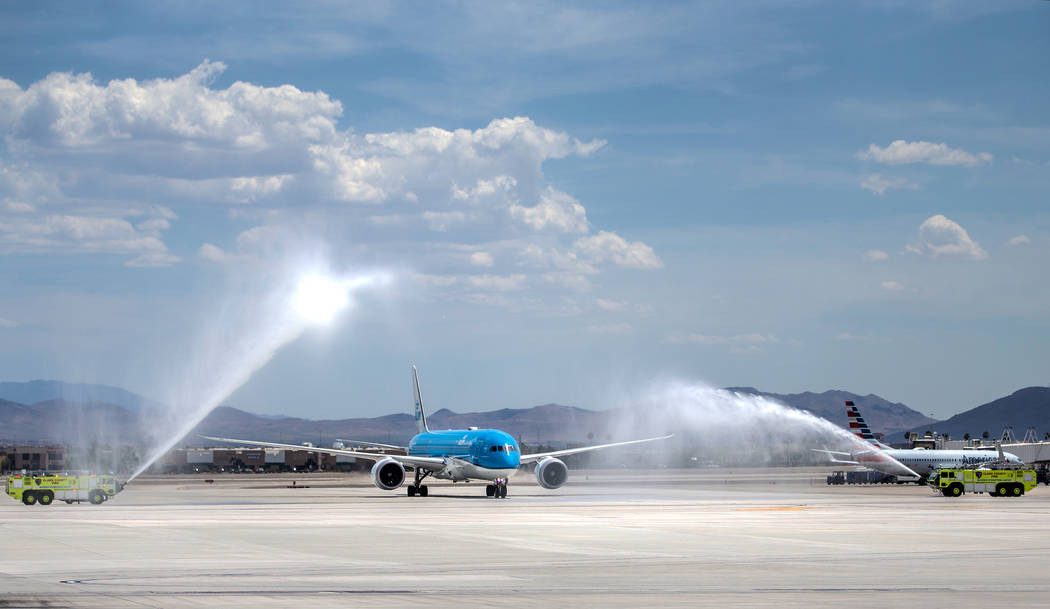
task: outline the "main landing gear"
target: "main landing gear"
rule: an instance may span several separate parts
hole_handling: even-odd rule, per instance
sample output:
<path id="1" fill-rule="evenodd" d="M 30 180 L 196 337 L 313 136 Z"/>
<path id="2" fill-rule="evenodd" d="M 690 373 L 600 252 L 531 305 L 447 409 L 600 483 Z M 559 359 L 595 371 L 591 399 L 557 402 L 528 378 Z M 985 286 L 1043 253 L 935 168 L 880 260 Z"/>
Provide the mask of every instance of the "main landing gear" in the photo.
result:
<path id="1" fill-rule="evenodd" d="M 418 495 L 422 497 L 428 496 L 428 487 L 420 483 L 431 473 L 428 471 L 424 471 L 417 468 L 415 471 L 415 482 L 407 487 L 407 493 L 409 497 L 412 497 Z"/>
<path id="2" fill-rule="evenodd" d="M 494 484 L 486 485 L 486 497 L 503 498 L 507 498 L 507 484 L 505 479 L 496 479 Z"/>

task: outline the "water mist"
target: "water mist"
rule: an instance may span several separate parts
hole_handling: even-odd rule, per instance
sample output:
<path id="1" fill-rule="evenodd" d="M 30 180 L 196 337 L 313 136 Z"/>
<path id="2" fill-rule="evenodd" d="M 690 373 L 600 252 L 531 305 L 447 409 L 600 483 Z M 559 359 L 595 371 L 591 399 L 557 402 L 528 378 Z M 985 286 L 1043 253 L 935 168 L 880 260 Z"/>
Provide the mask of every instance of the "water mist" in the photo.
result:
<path id="1" fill-rule="evenodd" d="M 242 279 L 229 297 L 210 317 L 193 349 L 175 369 L 180 371 L 167 390 L 157 396 L 168 408 L 151 420 L 149 433 L 152 443 L 145 458 L 130 476 L 129 482 L 137 477 L 171 449 L 218 405 L 241 386 L 273 357 L 280 348 L 299 337 L 309 326 L 326 324 L 353 305 L 354 293 L 390 282 L 389 274 L 379 273 L 340 276 L 318 271 L 299 271 Z"/>
<path id="2" fill-rule="evenodd" d="M 823 460 L 810 449 L 826 447 L 833 450 L 863 452 L 871 461 L 878 460 L 882 469 L 907 476 L 910 471 L 892 458 L 873 450 L 871 445 L 840 427 L 811 413 L 791 407 L 762 396 L 719 389 L 697 382 L 672 381 L 655 384 L 629 401 L 620 411 L 618 429 L 612 430 L 620 437 L 661 434 L 670 431 L 676 433 L 676 443 L 687 450 L 695 448 L 714 460 L 730 465 L 759 464 L 780 465 L 791 462 Z"/>

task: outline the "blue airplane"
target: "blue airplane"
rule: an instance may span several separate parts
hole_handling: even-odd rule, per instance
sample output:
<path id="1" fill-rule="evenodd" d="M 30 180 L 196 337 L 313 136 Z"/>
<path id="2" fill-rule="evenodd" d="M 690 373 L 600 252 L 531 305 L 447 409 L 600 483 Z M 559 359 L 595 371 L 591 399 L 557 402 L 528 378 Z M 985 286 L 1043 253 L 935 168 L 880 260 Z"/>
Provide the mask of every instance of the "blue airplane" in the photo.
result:
<path id="1" fill-rule="evenodd" d="M 314 452 L 350 456 L 375 462 L 371 470 L 372 482 L 380 489 L 392 491 L 404 485 L 408 470 L 414 471 L 414 482 L 407 487 L 408 496 L 428 496 L 428 487 L 422 482 L 429 477 L 454 481 L 483 480 L 489 482 L 485 491 L 488 497 L 503 498 L 507 497 L 507 481 L 522 464 L 536 463 L 535 474 L 539 485 L 547 489 L 557 489 L 568 480 L 568 468 L 558 457 L 613 447 L 667 439 L 672 435 L 524 455 L 512 435 L 496 429 L 476 429 L 430 431 L 422 402 L 417 370 L 413 365 L 412 372 L 414 390 L 417 433 L 406 447 L 370 442 L 342 441 L 348 444 L 377 449 L 398 451 L 405 454 L 384 454 L 335 448 L 310 448 Z M 302 450 L 304 446 L 203 436 L 207 439 L 218 442 L 295 450 Z"/>

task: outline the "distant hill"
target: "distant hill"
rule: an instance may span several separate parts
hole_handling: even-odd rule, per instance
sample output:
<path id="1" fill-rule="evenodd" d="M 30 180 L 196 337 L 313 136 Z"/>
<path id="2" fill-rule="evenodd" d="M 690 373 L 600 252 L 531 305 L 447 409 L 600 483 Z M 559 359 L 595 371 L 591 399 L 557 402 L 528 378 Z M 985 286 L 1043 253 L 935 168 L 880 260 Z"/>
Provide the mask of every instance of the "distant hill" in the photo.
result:
<path id="1" fill-rule="evenodd" d="M 1032 386 L 939 423 L 910 408 L 873 394 L 863 396 L 840 390 L 786 394 L 767 393 L 748 387 L 727 388 L 742 394 L 762 395 L 817 415 L 845 427 L 844 400 L 855 401 L 874 430 L 885 432 L 890 441 L 900 441 L 903 430 L 924 431 L 928 429 L 949 433 L 959 439 L 966 431 L 978 437 L 985 429 L 997 438 L 1005 425 L 1012 425 L 1019 438 L 1027 426 L 1036 426 L 1040 432 L 1050 431 L 1050 388 Z M 83 386 L 106 389 L 123 403 L 52 398 L 28 404 L 0 396 L 0 442 L 52 442 L 81 445 L 92 443 L 146 444 L 154 435 L 165 433 L 164 411 L 145 408 L 149 400 L 117 388 L 101 386 Z M 338 438 L 401 444 L 407 442 L 415 430 L 413 416 L 406 412 L 371 418 L 320 420 L 255 414 L 228 407 L 215 408 L 183 441 L 188 444 L 201 443 L 196 434 L 296 443 L 319 440 L 327 444 Z M 619 437 L 632 430 L 619 429 L 627 418 L 617 411 L 593 411 L 553 403 L 529 408 L 463 413 L 442 409 L 431 413 L 428 418 L 432 429 L 464 428 L 472 426 L 503 429 L 527 443 L 559 443 L 607 440 L 610 428 Z M 27 391 L 26 385 L 53 392 L 68 384 L 44 381 L 27 383 L 4 383 L 0 386 Z"/>
<path id="2" fill-rule="evenodd" d="M 266 418 L 229 407 L 218 407 L 193 430 L 192 434 L 245 438 L 277 442 L 321 441 L 327 444 L 337 438 L 400 444 L 406 443 L 415 433 L 414 417 L 406 412 L 372 418 L 360 418 L 336 420 L 313 420 L 290 417 L 278 419 Z M 445 408 L 427 415 L 430 429 L 461 429 L 473 426 L 481 428 L 498 428 L 526 441 L 556 442 L 560 443 L 584 440 L 589 433 L 601 433 L 606 427 L 609 414 L 554 404 L 548 404 L 526 409 L 504 409 L 490 412 L 456 413 Z M 194 438 L 186 438 L 192 443 Z"/>
<path id="3" fill-rule="evenodd" d="M 908 430 L 922 433 L 927 430 L 950 435 L 954 439 L 962 439 L 967 432 L 973 437 L 981 437 L 984 431 L 988 431 L 992 439 L 999 439 L 1005 426 L 1013 427 L 1015 437 L 1019 440 L 1023 438 L 1027 427 L 1035 427 L 1041 440 L 1044 433 L 1050 432 L 1050 387 L 1027 387 L 1009 395 L 958 414 L 946 420 L 914 426 Z"/>
<path id="4" fill-rule="evenodd" d="M 0 442 L 54 443 L 77 445 L 87 445 L 93 442 L 104 444 L 129 443 L 136 439 L 145 438 L 149 423 L 145 415 L 151 411 L 133 411 L 121 406 L 96 402 L 83 403 L 57 399 L 43 401 L 29 406 L 5 400 L 0 400 Z"/>
<path id="5" fill-rule="evenodd" d="M 26 382 L 0 382 L 0 399 L 7 400 L 21 404 L 35 404 L 50 400 L 64 400 L 68 402 L 91 403 L 102 403 L 120 406 L 130 410 L 139 410 L 143 408 L 163 408 L 163 405 L 139 395 L 120 388 L 106 385 L 79 383 L 69 383 L 51 380 L 33 380 Z"/>
<path id="6" fill-rule="evenodd" d="M 779 394 L 763 392 L 750 387 L 731 387 L 725 389 L 739 393 L 765 396 L 799 409 L 809 411 L 837 425 L 845 427 L 846 419 L 844 402 L 848 400 L 853 401 L 861 411 L 866 421 L 874 432 L 885 434 L 889 440 L 898 441 L 903 430 L 932 423 L 935 419 L 930 418 L 901 403 L 893 403 L 875 394 L 863 396 L 840 390 L 831 390 L 820 393 L 807 392 L 792 394 Z"/>

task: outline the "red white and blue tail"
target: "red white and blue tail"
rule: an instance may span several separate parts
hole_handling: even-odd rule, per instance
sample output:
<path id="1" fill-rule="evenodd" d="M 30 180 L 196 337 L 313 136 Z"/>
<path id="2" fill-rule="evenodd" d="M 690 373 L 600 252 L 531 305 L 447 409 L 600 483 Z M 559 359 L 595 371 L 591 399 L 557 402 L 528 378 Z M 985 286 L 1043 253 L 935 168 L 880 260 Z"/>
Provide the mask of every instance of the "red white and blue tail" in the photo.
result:
<path id="1" fill-rule="evenodd" d="M 852 401 L 845 401 L 848 423 L 850 431 L 859 437 L 872 444 L 881 448 L 888 448 L 888 446 L 879 441 L 872 432 L 870 428 L 861 415 L 859 410 Z"/>

